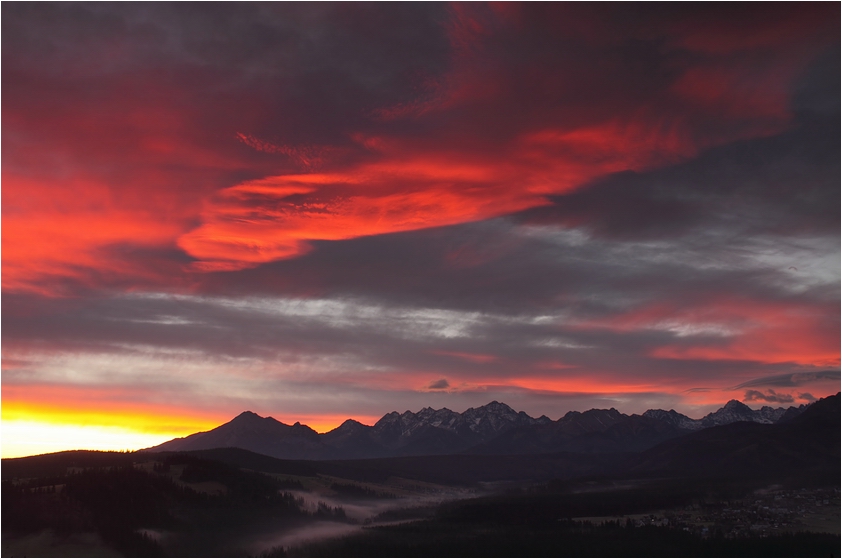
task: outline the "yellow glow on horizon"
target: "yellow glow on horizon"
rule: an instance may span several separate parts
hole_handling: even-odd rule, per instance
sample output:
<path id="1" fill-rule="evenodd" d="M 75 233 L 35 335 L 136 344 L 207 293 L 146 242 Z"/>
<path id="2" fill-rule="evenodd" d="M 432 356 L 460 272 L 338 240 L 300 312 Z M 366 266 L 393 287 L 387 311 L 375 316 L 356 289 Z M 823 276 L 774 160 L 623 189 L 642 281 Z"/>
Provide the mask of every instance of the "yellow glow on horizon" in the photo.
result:
<path id="1" fill-rule="evenodd" d="M 152 407 L 146 408 L 105 403 L 99 403 L 99 407 L 86 409 L 48 403 L 3 399 L 2 406 L 2 420 L 0 424 L 0 455 L 4 458 L 10 458 L 70 450 L 136 450 L 157 445 L 172 439 L 212 429 L 230 419 L 206 416 L 175 410 Z"/>
<path id="2" fill-rule="evenodd" d="M 196 413 L 192 414 L 185 412 L 151 407 L 147 408 L 131 408 L 117 404 L 86 409 L 37 403 L 4 400 L 2 406 L 2 422 L 34 422 L 53 425 L 73 425 L 89 427 L 105 427 L 146 434 L 175 434 L 181 436 L 211 429 L 230 419 L 219 416 L 203 416 Z"/>
<path id="3" fill-rule="evenodd" d="M 0 423 L 0 457 L 11 458 L 71 450 L 132 451 L 157 445 L 172 439 L 213 429 L 231 420 L 236 414 L 212 415 L 202 411 L 139 405 L 127 405 L 116 402 L 98 401 L 91 408 L 75 407 L 66 403 L 34 402 L 4 397 L 2 404 L 2 419 Z M 264 412 L 259 414 L 265 417 L 270 416 L 289 425 L 299 422 L 309 426 L 321 434 L 340 426 L 349 417 L 342 415 L 315 415 L 280 416 Z M 353 418 L 363 423 L 372 424 L 380 418 L 365 416 Z"/>
<path id="4" fill-rule="evenodd" d="M 193 427 L 172 425 L 172 418 L 118 418 L 97 412 L 55 413 L 43 419 L 27 419 L 25 415 L 11 411 L 4 404 L 0 426 L 0 458 L 13 458 L 71 450 L 133 451 L 154 446 L 172 439 L 215 428 L 226 421 L 207 425 L 201 421 L 196 421 Z M 337 417 L 322 418 L 312 417 L 310 422 L 298 420 L 320 433 L 326 432 L 340 425 L 347 417 L 341 419 Z M 69 415 L 77 422 L 65 423 L 55 420 Z M 371 424 L 371 418 L 365 417 L 361 422 Z M 133 424 L 129 426 L 116 426 L 115 423 Z M 82 418 L 96 421 L 78 422 Z M 295 421 L 282 421 L 289 424 Z"/>
<path id="5" fill-rule="evenodd" d="M 11 421 L 3 420 L 0 426 L 0 436 L 2 440 L 0 451 L 1 458 L 14 458 L 70 450 L 96 450 L 113 451 L 136 450 L 157 445 L 176 437 L 185 435 L 181 433 L 144 433 L 125 428 L 96 425 L 86 425 L 60 424 L 36 421 Z"/>

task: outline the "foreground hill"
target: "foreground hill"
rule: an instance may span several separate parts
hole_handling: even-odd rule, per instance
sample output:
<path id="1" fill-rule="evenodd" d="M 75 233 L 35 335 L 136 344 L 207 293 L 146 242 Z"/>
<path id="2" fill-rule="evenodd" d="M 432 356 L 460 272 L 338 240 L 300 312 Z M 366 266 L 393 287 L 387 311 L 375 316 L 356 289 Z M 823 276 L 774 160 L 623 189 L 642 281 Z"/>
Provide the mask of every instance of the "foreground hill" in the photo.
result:
<path id="1" fill-rule="evenodd" d="M 237 447 L 277 458 L 319 460 L 353 459 L 460 454 L 534 454 L 567 452 L 604 453 L 641 451 L 665 441 L 709 427 L 743 421 L 770 424 L 796 417 L 805 407 L 752 409 L 734 400 L 698 421 L 671 410 L 649 410 L 641 415 L 626 415 L 615 409 L 568 413 L 555 422 L 544 416 L 534 418 L 497 401 L 459 413 L 446 409 L 424 408 L 418 412 L 388 413 L 371 427 L 350 419 L 334 430 L 322 435 L 302 424 L 287 425 L 270 417 L 265 418 L 251 412 L 244 412 L 231 421 L 212 430 L 169 441 L 147 450 L 154 451 L 187 451 L 229 447 Z"/>

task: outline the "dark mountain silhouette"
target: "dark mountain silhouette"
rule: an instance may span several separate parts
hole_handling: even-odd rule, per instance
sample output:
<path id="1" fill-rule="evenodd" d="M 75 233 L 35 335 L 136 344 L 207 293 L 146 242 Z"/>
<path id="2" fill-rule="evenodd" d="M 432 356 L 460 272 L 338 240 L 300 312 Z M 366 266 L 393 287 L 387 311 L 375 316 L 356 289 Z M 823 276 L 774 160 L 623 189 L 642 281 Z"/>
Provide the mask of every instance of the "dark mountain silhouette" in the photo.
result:
<path id="1" fill-rule="evenodd" d="M 721 409 L 706 416 L 700 420 L 701 426 L 705 428 L 733 423 L 739 421 L 745 421 L 763 424 L 772 424 L 777 422 L 782 419 L 785 415 L 791 418 L 795 416 L 804 409 L 803 405 L 799 408 L 792 407 L 788 408 L 773 408 L 769 406 L 765 406 L 758 410 L 753 410 L 748 406 L 736 400 L 731 400 Z"/>
<path id="2" fill-rule="evenodd" d="M 300 476 L 327 475 L 359 481 L 383 481 L 395 477 L 444 483 L 465 484 L 496 481 L 570 479 L 585 477 L 607 479 L 673 478 L 678 479 L 739 479 L 760 482 L 767 480 L 827 483 L 838 484 L 840 457 L 840 398 L 838 394 L 815 402 L 794 420 L 771 425 L 742 422 L 696 431 L 667 441 L 641 452 L 611 453 L 584 453 L 562 452 L 529 455 L 513 454 L 490 457 L 477 454 L 390 457 L 359 460 L 284 460 L 237 448 L 220 448 L 179 452 L 142 452 L 162 461 L 162 456 L 187 454 L 255 471 Z M 1 461 L 3 479 L 64 475 L 68 467 L 85 468 L 132 464 L 139 454 L 74 451 Z M 585 412 L 570 417 L 592 416 L 583 423 L 593 425 L 598 414 Z M 272 425 L 268 418 L 258 418 L 263 424 Z M 359 429 L 350 424 L 346 429 Z M 614 412 L 605 417 L 616 417 Z"/>
<path id="3" fill-rule="evenodd" d="M 486 443 L 474 447 L 471 452 L 483 454 L 529 454 L 555 452 L 631 452 L 646 449 L 666 440 L 680 436 L 691 431 L 674 426 L 669 422 L 637 415 L 628 416 L 613 409 L 607 410 L 591 410 L 582 413 L 570 412 L 555 422 L 512 430 Z"/>
<path id="4" fill-rule="evenodd" d="M 308 426 L 297 423 L 289 426 L 270 417 L 262 417 L 250 411 L 245 411 L 229 422 L 209 431 L 197 433 L 187 437 L 175 439 L 154 447 L 157 451 L 182 451 L 232 447 L 238 447 L 269 456 L 296 459 L 308 458 L 312 459 L 325 458 L 329 456 L 331 449 L 322 442 L 319 434 Z"/>
<path id="5" fill-rule="evenodd" d="M 371 427 L 350 419 L 332 431 L 321 435 L 305 425 L 287 425 L 270 417 L 264 418 L 250 412 L 244 412 L 228 423 L 209 431 L 170 441 L 147 450 L 158 451 L 185 451 L 235 447 L 282 459 L 334 460 L 458 454 L 506 455 L 515 454 L 636 452 L 650 448 L 662 442 L 711 426 L 741 421 L 772 423 L 797 416 L 804 408 L 785 408 L 754 410 L 734 400 L 698 421 L 673 411 L 650 410 L 641 415 L 626 415 L 615 409 L 580 412 L 571 411 L 555 422 L 544 416 L 533 418 L 502 403 L 495 401 L 460 413 L 444 408 L 437 410 L 428 407 L 416 412 L 389 412 Z"/>
<path id="6" fill-rule="evenodd" d="M 358 480 L 381 481 L 395 477 L 461 484 L 496 481 L 568 479 L 587 477 L 705 479 L 735 479 L 757 483 L 787 481 L 810 483 L 838 483 L 840 456 L 840 395 L 836 394 L 806 407 L 803 413 L 791 421 L 774 424 L 739 422 L 684 434 L 640 452 L 561 452 L 534 454 L 525 459 L 523 454 L 497 455 L 493 459 L 477 454 L 399 457 L 361 460 L 335 460 L 309 463 L 319 473 Z M 615 410 L 592 410 L 567 415 L 567 429 L 580 437 L 615 418 L 603 432 L 615 433 L 612 429 L 624 430 L 626 425 L 647 425 L 646 418 L 639 416 L 624 416 Z M 293 466 L 294 462 L 280 461 L 285 469 Z"/>
<path id="7" fill-rule="evenodd" d="M 840 456 L 840 394 L 819 400 L 808 407 L 798 416 L 788 421 L 770 425 L 742 421 L 709 428 L 666 442 L 641 453 L 629 472 L 635 473 L 662 474 L 680 472 L 687 476 L 710 477 L 761 478 L 774 476 L 804 479 L 814 476 L 821 482 L 838 483 Z"/>
<path id="8" fill-rule="evenodd" d="M 658 409 L 645 411 L 642 415 L 649 418 L 665 421 L 679 428 L 692 431 L 719 425 L 724 425 L 740 421 L 747 421 L 766 424 L 771 424 L 790 419 L 797 416 L 805 409 L 806 405 L 802 405 L 798 407 L 791 406 L 787 408 L 773 408 L 769 406 L 765 406 L 758 410 L 753 410 L 748 406 L 736 400 L 731 400 L 719 409 L 698 420 L 690 418 L 673 410 L 666 411 Z"/>
<path id="9" fill-rule="evenodd" d="M 322 435 L 303 425 L 287 425 L 272 418 L 263 418 L 251 412 L 245 412 L 228 423 L 209 431 L 170 441 L 148 450 L 163 451 L 181 451 L 228 447 L 237 447 L 279 458 L 296 459 L 350 459 L 395 456 L 413 456 L 457 453 L 518 427 L 551 423 L 545 416 L 535 419 L 522 412 L 516 412 L 505 404 L 496 401 L 477 408 L 471 408 L 460 414 L 445 408 L 438 410 L 426 407 L 417 413 L 407 411 L 402 414 L 392 412 L 385 415 L 372 427 L 349 419 L 335 429 Z"/>
<path id="10" fill-rule="evenodd" d="M 385 456 L 387 453 L 375 435 L 373 428 L 352 419 L 348 419 L 343 424 L 329 432 L 322 435 L 324 443 L 334 449 L 338 455 L 348 458 L 361 458 Z"/>

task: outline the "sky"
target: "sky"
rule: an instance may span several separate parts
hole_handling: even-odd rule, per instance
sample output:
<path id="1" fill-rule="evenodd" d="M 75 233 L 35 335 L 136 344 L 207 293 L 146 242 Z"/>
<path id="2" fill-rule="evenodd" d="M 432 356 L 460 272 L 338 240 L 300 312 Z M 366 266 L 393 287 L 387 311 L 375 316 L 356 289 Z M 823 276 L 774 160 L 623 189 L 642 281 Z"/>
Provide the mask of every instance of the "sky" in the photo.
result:
<path id="1" fill-rule="evenodd" d="M 2 36 L 2 455 L 8 457 L 79 448 L 134 450 L 218 425 L 247 410 L 325 432 L 351 417 L 370 425 L 387 412 L 447 407 L 458 412 L 496 400 L 535 416 L 613 407 L 630 414 L 661 407 L 699 418 L 734 398 L 755 407 L 805 405 L 840 390 L 840 4 L 826 3 L 489 4 L 479 3 L 3 3 Z"/>

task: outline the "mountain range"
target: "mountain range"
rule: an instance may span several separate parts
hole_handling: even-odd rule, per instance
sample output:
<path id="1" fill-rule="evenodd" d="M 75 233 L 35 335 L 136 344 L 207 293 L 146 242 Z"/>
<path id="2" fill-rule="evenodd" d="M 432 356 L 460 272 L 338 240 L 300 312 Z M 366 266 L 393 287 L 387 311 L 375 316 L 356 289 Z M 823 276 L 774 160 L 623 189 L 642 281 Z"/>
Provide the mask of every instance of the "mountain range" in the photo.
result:
<path id="1" fill-rule="evenodd" d="M 649 410 L 640 415 L 626 415 L 614 409 L 593 409 L 583 412 L 571 411 L 556 421 L 544 416 L 534 418 L 497 401 L 460 413 L 444 408 L 437 410 L 427 407 L 418 412 L 388 413 L 370 427 L 350 418 L 332 431 L 322 434 L 299 422 L 291 425 L 247 411 L 215 429 L 171 440 L 146 451 L 192 451 L 234 447 L 281 459 L 328 460 L 459 454 L 488 455 L 538 454 L 562 452 L 597 453 L 644 451 L 668 440 L 712 427 L 741 422 L 772 424 L 786 422 L 800 415 L 807 406 L 780 408 L 764 407 L 757 411 L 736 400 L 731 400 L 724 407 L 699 419 L 692 419 L 673 410 Z"/>

